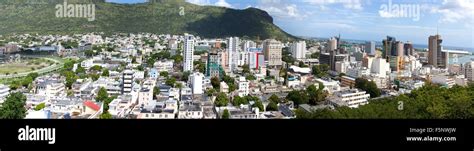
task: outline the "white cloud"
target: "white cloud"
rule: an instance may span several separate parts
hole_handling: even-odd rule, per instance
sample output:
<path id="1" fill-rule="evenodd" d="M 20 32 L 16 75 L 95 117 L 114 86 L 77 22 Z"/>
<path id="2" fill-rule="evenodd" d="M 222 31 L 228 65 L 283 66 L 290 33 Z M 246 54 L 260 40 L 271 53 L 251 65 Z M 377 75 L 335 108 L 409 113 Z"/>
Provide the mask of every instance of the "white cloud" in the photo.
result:
<path id="1" fill-rule="evenodd" d="M 274 0 L 260 0 L 257 7 L 258 8 L 266 11 L 273 16 L 278 18 L 287 19 L 295 19 L 300 20 L 308 16 L 308 13 L 302 13 L 296 4 L 285 3 L 288 1 Z"/>
<path id="2" fill-rule="evenodd" d="M 474 22 L 474 0 L 444 0 L 441 6 L 432 8 L 432 13 L 439 13 L 441 16 L 439 21 L 443 23 L 456 23 L 463 22 L 467 24 L 473 24 Z"/>
<path id="3" fill-rule="evenodd" d="M 322 10 L 326 10 L 328 5 L 330 5 L 341 4 L 344 8 L 348 9 L 357 10 L 363 10 L 362 3 L 362 1 L 360 0 L 302 0 L 305 2 L 310 4 L 319 6 Z"/>
<path id="4" fill-rule="evenodd" d="M 232 5 L 231 5 L 224 0 L 218 0 L 214 5 L 223 7 L 232 8 Z"/>
<path id="5" fill-rule="evenodd" d="M 212 4 L 210 0 L 186 0 L 187 2 L 192 3 L 198 5 L 209 5 L 218 6 L 222 7 L 233 8 L 232 5 L 227 2 L 225 1 L 227 0 L 218 0 L 217 2 L 213 3 Z"/>
<path id="6" fill-rule="evenodd" d="M 210 3 L 211 5 L 210 0 L 185 0 L 188 2 L 193 4 L 202 5 L 210 5 Z"/>

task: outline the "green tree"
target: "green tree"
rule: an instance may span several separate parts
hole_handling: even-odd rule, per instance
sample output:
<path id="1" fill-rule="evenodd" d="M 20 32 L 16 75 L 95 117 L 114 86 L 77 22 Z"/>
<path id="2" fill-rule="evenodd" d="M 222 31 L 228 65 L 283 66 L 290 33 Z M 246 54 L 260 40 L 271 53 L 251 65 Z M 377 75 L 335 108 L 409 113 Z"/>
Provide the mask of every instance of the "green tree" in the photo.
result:
<path id="1" fill-rule="evenodd" d="M 63 66 L 63 69 L 67 71 L 71 71 L 73 69 L 75 62 L 76 64 L 75 60 L 66 60 Z"/>
<path id="2" fill-rule="evenodd" d="M 93 51 L 95 50 L 85 50 L 84 53 L 87 57 L 91 57 L 97 54 Z"/>
<path id="3" fill-rule="evenodd" d="M 323 90 L 323 88 L 318 89 L 315 85 L 311 85 L 306 89 L 309 97 L 309 103 L 313 105 L 317 105 L 320 102 L 324 102 L 327 96 L 327 95 Z"/>
<path id="4" fill-rule="evenodd" d="M 71 71 L 66 71 L 65 70 L 64 75 L 66 78 L 66 87 L 71 88 L 72 84 L 77 80 L 77 76 Z"/>
<path id="5" fill-rule="evenodd" d="M 99 90 L 97 95 L 95 99 L 96 99 L 97 102 L 103 102 L 108 98 L 108 94 L 106 89 L 103 87 L 102 86 Z"/>
<path id="6" fill-rule="evenodd" d="M 90 70 L 95 71 L 101 71 L 102 69 L 102 67 L 98 65 L 95 65 L 91 67 Z"/>
<path id="7" fill-rule="evenodd" d="M 252 107 L 256 107 L 259 108 L 259 111 L 264 111 L 264 106 L 260 100 L 256 100 L 258 101 L 255 101 L 253 105 L 252 106 Z"/>
<path id="8" fill-rule="evenodd" d="M 20 92 L 14 92 L 16 93 L 12 93 L 7 96 L 4 102 L 0 108 L 0 118 L 3 119 L 23 119 L 26 115 L 25 102 L 26 104 L 26 96 L 24 95 Z"/>
<path id="9" fill-rule="evenodd" d="M 308 95 L 307 95 L 306 91 L 300 90 L 302 91 L 296 90 L 292 90 L 294 91 L 289 92 L 287 96 L 286 95 L 286 99 L 287 99 L 294 102 L 294 104 L 298 105 L 303 104 L 307 104 L 309 99 Z"/>
<path id="10" fill-rule="evenodd" d="M 140 66 L 137 66 L 137 70 L 142 71 L 144 71 L 144 67 L 142 65 L 138 65 Z"/>
<path id="11" fill-rule="evenodd" d="M 212 88 L 219 89 L 220 89 L 220 82 L 219 78 L 214 76 L 214 77 L 211 78 L 211 85 L 214 87 Z"/>
<path id="12" fill-rule="evenodd" d="M 232 92 L 237 88 L 235 84 L 235 80 L 231 77 L 226 75 L 223 77 L 223 81 L 229 86 L 229 91 Z"/>
<path id="13" fill-rule="evenodd" d="M 300 61 L 299 63 L 299 67 L 305 67 L 306 66 L 303 61 Z"/>
<path id="14" fill-rule="evenodd" d="M 98 74 L 89 74 L 88 77 L 90 77 L 93 81 L 97 81 L 100 77 L 100 75 Z"/>
<path id="15" fill-rule="evenodd" d="M 189 75 L 190 77 L 191 72 L 187 71 L 186 71 L 184 72 L 183 73 L 181 79 L 181 81 L 188 81 Z"/>
<path id="16" fill-rule="evenodd" d="M 22 86 L 27 87 L 29 87 L 27 86 L 33 82 L 33 78 L 28 76 L 24 78 L 23 79 L 21 83 Z"/>
<path id="17" fill-rule="evenodd" d="M 234 97 L 234 98 L 232 102 L 233 106 L 239 106 L 243 104 L 246 105 L 244 104 L 248 104 L 248 102 L 246 98 L 243 98 L 237 95 L 235 96 Z"/>
<path id="18" fill-rule="evenodd" d="M 158 94 L 159 96 L 160 90 L 156 85 L 153 89 L 153 99 L 157 99 L 156 98 Z"/>
<path id="19" fill-rule="evenodd" d="M 31 72 L 33 73 L 29 73 L 27 76 L 27 77 L 31 77 L 33 81 L 40 75 L 36 72 Z"/>
<path id="20" fill-rule="evenodd" d="M 227 48 L 227 44 L 222 42 L 220 45 L 222 46 L 220 47 L 226 49 Z"/>
<path id="21" fill-rule="evenodd" d="M 113 118 L 111 114 L 109 112 L 105 112 L 101 114 L 99 118 L 102 119 L 112 119 Z"/>
<path id="22" fill-rule="evenodd" d="M 165 84 L 170 86 L 174 86 L 176 82 L 176 79 L 173 77 L 168 78 L 165 82 Z"/>
<path id="23" fill-rule="evenodd" d="M 241 72 L 244 74 L 250 74 L 250 69 L 248 64 L 244 64 L 242 67 L 243 71 Z"/>
<path id="24" fill-rule="evenodd" d="M 317 77 L 322 77 L 326 76 L 328 71 L 329 71 L 329 66 L 325 64 L 320 64 L 322 65 L 314 65 L 312 68 L 312 74 Z"/>
<path id="25" fill-rule="evenodd" d="M 34 110 L 36 111 L 43 110 L 41 109 L 45 108 L 45 103 L 41 103 L 37 105 L 36 105 Z"/>
<path id="26" fill-rule="evenodd" d="M 276 103 L 272 101 L 270 102 L 269 103 L 266 108 L 266 111 L 278 111 L 278 107 L 277 103 Z"/>
<path id="27" fill-rule="evenodd" d="M 204 73 L 205 73 L 206 68 L 206 64 L 198 60 L 199 61 L 194 61 L 194 66 L 198 66 L 196 68 L 199 72 Z"/>
<path id="28" fill-rule="evenodd" d="M 214 103 L 217 107 L 226 106 L 227 106 L 227 105 L 229 102 L 229 100 L 226 94 L 221 92 L 221 93 L 218 94 Z"/>
<path id="29" fill-rule="evenodd" d="M 206 95 L 208 96 L 212 96 L 215 92 L 216 94 L 216 90 L 213 88 L 208 89 L 206 91 Z"/>
<path id="30" fill-rule="evenodd" d="M 160 76 L 165 77 L 163 78 L 167 78 L 169 74 L 168 73 L 167 71 L 162 71 L 161 73 L 160 71 Z"/>
<path id="31" fill-rule="evenodd" d="M 363 90 L 370 94 L 370 95 L 372 98 L 379 97 L 381 94 L 381 90 L 377 88 L 377 85 L 372 81 L 368 81 L 367 79 L 361 78 L 357 78 L 355 81 L 355 87 L 359 89 Z"/>
<path id="32" fill-rule="evenodd" d="M 278 96 L 274 94 L 272 94 L 268 100 L 268 101 L 278 103 L 280 102 L 280 100 Z"/>
<path id="33" fill-rule="evenodd" d="M 181 64 L 183 60 L 183 56 L 179 55 L 176 55 L 173 57 L 174 63 L 179 64 Z"/>
<path id="34" fill-rule="evenodd" d="M 108 77 L 109 75 L 109 70 L 108 69 L 104 69 L 102 72 L 101 76 Z"/>
<path id="35" fill-rule="evenodd" d="M 250 74 L 246 76 L 246 79 L 250 81 L 256 80 L 256 77 L 254 75 Z"/>
<path id="36" fill-rule="evenodd" d="M 223 113 L 221 118 L 224 119 L 229 119 L 230 118 L 230 114 L 228 110 L 226 109 L 224 109 Z"/>
<path id="37" fill-rule="evenodd" d="M 86 71 L 82 66 L 78 65 L 76 69 L 76 72 L 74 73 L 79 74 L 85 74 L 86 72 Z"/>
<path id="38" fill-rule="evenodd" d="M 320 53 L 318 52 L 314 52 L 316 53 L 312 53 L 310 57 L 312 58 L 319 59 L 320 55 Z"/>

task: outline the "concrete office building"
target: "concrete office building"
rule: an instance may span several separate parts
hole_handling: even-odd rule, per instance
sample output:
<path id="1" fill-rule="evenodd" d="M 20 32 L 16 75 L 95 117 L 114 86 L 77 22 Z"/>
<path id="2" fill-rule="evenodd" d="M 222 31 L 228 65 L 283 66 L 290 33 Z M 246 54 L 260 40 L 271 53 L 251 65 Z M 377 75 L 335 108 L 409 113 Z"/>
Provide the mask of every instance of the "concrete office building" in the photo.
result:
<path id="1" fill-rule="evenodd" d="M 448 61 L 449 55 L 448 57 L 448 52 L 443 52 L 442 50 L 443 48 L 441 44 L 443 40 L 442 39 L 440 35 L 429 36 L 428 49 L 429 53 L 428 54 L 428 64 L 435 66 L 433 67 L 443 68 L 447 68 Z"/>
<path id="2" fill-rule="evenodd" d="M 375 46 L 375 42 L 373 41 L 369 41 L 371 42 L 367 42 L 365 45 L 365 51 L 368 55 L 373 56 L 374 56 L 376 51 Z"/>
<path id="3" fill-rule="evenodd" d="M 263 49 L 265 57 L 265 61 L 266 59 L 268 62 L 268 66 L 273 66 L 273 67 L 282 65 L 282 43 L 274 39 L 268 39 L 263 42 Z"/>

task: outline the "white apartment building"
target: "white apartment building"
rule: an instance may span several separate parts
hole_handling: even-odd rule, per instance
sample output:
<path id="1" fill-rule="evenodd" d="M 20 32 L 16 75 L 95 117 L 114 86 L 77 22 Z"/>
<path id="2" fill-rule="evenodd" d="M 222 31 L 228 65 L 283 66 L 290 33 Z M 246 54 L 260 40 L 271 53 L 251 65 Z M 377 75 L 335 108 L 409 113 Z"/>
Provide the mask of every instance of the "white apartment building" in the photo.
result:
<path id="1" fill-rule="evenodd" d="M 325 80 L 317 78 L 316 81 L 319 82 L 315 84 L 317 84 L 316 87 L 319 87 L 319 83 L 322 83 L 324 87 L 324 90 L 330 93 L 331 95 L 333 92 L 340 91 L 341 87 L 340 88 L 340 83 L 339 81 L 331 80 Z"/>
<path id="2" fill-rule="evenodd" d="M 370 98 L 370 94 L 368 94 L 364 91 L 361 91 L 357 89 L 350 89 L 346 90 L 336 92 L 333 96 L 332 96 L 328 98 L 330 104 L 331 104 L 338 107 L 345 106 L 347 106 L 351 108 L 357 108 L 362 105 L 368 104 L 369 103 L 368 100 Z"/>
<path id="3" fill-rule="evenodd" d="M 238 86 L 238 95 L 241 97 L 247 96 L 249 93 L 249 83 L 246 79 L 245 77 L 239 77 Z"/>
<path id="4" fill-rule="evenodd" d="M 386 77 L 388 72 L 390 72 L 390 65 L 391 64 L 387 63 L 386 59 L 381 58 L 377 58 L 372 61 L 371 69 L 371 73 L 373 73 L 379 76 L 380 77 Z"/>
<path id="5" fill-rule="evenodd" d="M 306 51 L 306 42 L 304 41 L 298 41 L 300 42 L 295 42 L 290 45 L 290 52 L 292 53 L 292 57 L 298 60 L 303 59 L 305 59 L 307 49 Z"/>
<path id="6" fill-rule="evenodd" d="M 455 84 L 455 80 L 452 78 L 448 76 L 444 75 L 433 75 L 431 78 L 431 82 L 434 83 L 439 84 L 443 86 L 448 88 L 452 88 Z"/>
<path id="7" fill-rule="evenodd" d="M 239 57 L 239 51 L 238 51 L 240 43 L 240 39 L 237 37 L 231 37 L 227 39 L 227 54 L 228 60 L 227 58 L 228 64 L 228 68 L 232 73 L 233 69 L 237 66 L 238 61 L 237 61 Z"/>
<path id="8" fill-rule="evenodd" d="M 203 73 L 195 72 L 189 76 L 189 82 L 191 86 L 193 94 L 203 94 L 204 78 L 205 77 Z"/>
<path id="9" fill-rule="evenodd" d="M 346 73 L 348 76 L 357 78 L 370 75 L 370 70 L 369 70 L 365 68 L 356 67 L 354 68 L 348 68 L 346 72 Z"/>
<path id="10" fill-rule="evenodd" d="M 127 94 L 131 93 L 134 81 L 134 72 L 132 70 L 126 69 L 128 70 L 123 71 L 122 84 L 122 94 Z"/>
<path id="11" fill-rule="evenodd" d="M 248 49 L 252 48 L 256 48 L 256 46 L 257 46 L 255 42 L 248 40 L 249 41 L 245 41 L 242 46 L 242 51 L 250 51 Z"/>
<path id="12" fill-rule="evenodd" d="M 183 65 L 184 71 L 193 71 L 193 65 L 194 67 L 193 60 L 194 62 L 193 58 L 194 52 L 195 38 L 193 35 L 185 34 L 184 45 L 184 53 L 183 60 L 184 58 Z"/>
<path id="13" fill-rule="evenodd" d="M 143 88 L 138 92 L 138 103 L 139 105 L 144 104 L 145 106 L 149 104 L 149 102 L 153 100 L 153 89 Z"/>
<path id="14" fill-rule="evenodd" d="M 161 60 L 156 62 L 155 61 L 154 66 L 159 72 L 164 71 L 171 72 L 173 71 L 173 67 L 174 61 L 170 60 Z"/>
<path id="15" fill-rule="evenodd" d="M 43 95 L 49 98 L 66 96 L 64 83 L 62 83 L 55 81 L 44 81 L 37 84 L 36 89 L 36 94 L 41 95 Z"/>
<path id="16" fill-rule="evenodd" d="M 239 53 L 238 51 L 238 57 L 237 64 L 238 66 L 242 66 L 246 64 L 248 62 L 249 58 L 249 52 L 244 51 L 240 51 Z"/>

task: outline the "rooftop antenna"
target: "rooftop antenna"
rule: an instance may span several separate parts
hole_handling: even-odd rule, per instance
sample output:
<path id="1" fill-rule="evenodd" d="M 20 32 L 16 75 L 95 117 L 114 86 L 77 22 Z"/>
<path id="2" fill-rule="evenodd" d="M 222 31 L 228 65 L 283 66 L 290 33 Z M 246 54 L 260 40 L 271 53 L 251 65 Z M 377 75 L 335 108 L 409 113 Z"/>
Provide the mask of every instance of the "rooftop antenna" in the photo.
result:
<path id="1" fill-rule="evenodd" d="M 437 23 L 437 35 L 439 35 L 439 23 Z"/>

